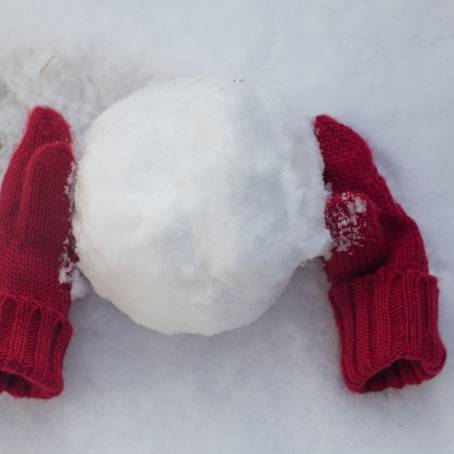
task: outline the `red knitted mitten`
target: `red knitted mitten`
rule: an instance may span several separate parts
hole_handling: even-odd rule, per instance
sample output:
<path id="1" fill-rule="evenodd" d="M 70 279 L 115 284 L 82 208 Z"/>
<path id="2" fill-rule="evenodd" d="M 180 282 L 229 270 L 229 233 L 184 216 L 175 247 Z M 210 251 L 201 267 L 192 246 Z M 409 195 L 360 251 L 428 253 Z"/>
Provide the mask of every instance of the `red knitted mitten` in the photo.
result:
<path id="1" fill-rule="evenodd" d="M 60 283 L 61 266 L 73 253 L 70 235 L 70 202 L 68 194 L 68 181 L 74 161 L 69 127 L 63 118 L 52 109 L 37 107 L 30 115 L 25 133 L 21 143 L 14 153 L 1 186 L 0 199 L 0 390 L 19 397 L 49 398 L 60 393 L 63 387 L 62 364 L 64 354 L 73 330 L 67 318 L 70 304 L 70 283 Z"/>
<path id="2" fill-rule="evenodd" d="M 333 193 L 326 207 L 326 220 L 334 241 L 331 258 L 324 265 L 331 286 L 329 294 L 335 315 L 341 342 L 341 363 L 345 381 L 350 390 L 358 392 L 375 391 L 417 383 L 435 376 L 442 368 L 447 354 L 438 333 L 438 291 L 436 278 L 428 274 L 428 263 L 422 238 L 416 224 L 393 199 L 384 180 L 375 167 L 369 147 L 357 133 L 327 116 L 323 115 L 316 118 L 314 128 L 325 164 L 324 178 L 326 183 L 331 184 Z"/>

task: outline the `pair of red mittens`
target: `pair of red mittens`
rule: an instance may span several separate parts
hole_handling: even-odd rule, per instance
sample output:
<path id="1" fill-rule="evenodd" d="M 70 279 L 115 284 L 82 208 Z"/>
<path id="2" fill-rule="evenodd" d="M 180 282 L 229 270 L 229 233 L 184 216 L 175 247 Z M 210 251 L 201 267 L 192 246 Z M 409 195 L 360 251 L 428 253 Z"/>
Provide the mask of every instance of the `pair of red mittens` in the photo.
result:
<path id="1" fill-rule="evenodd" d="M 333 193 L 326 206 L 326 220 L 335 244 L 330 258 L 324 265 L 331 285 L 330 298 L 335 314 L 341 341 L 343 374 L 347 385 L 352 391 L 364 392 L 419 383 L 436 375 L 444 364 L 446 353 L 438 333 L 438 291 L 436 279 L 428 273 L 428 265 L 422 238 L 416 224 L 393 199 L 384 180 L 374 166 L 371 153 L 363 139 L 349 128 L 326 116 L 318 116 L 315 122 L 315 131 L 325 164 L 324 180 L 331 185 Z M 14 154 L 1 186 L 0 199 L 0 391 L 6 391 L 15 396 L 49 398 L 59 394 L 63 388 L 62 362 L 72 331 L 68 318 L 70 302 L 70 287 L 63 268 L 75 256 L 71 234 L 71 203 L 69 197 L 69 180 L 74 163 L 69 126 L 59 114 L 48 108 L 36 108 L 30 115 L 23 139 Z"/>
<path id="2" fill-rule="evenodd" d="M 416 224 L 393 198 L 384 180 L 375 167 L 369 147 L 357 133 L 326 115 L 316 117 L 314 129 L 325 164 L 324 181 L 331 185 L 332 193 L 326 205 L 326 221 L 334 241 L 331 257 L 325 264 L 325 270 L 331 285 L 329 295 L 334 311 L 341 343 L 341 364 L 345 382 L 352 391 L 361 392 L 382 390 L 389 387 L 399 388 L 407 384 L 415 384 L 434 377 L 442 368 L 447 354 L 438 333 L 438 294 L 437 279 L 429 274 L 423 240 Z"/>
<path id="3" fill-rule="evenodd" d="M 62 268 L 74 255 L 70 231 L 71 227 L 69 189 L 69 180 L 74 163 L 69 126 L 61 116 L 52 109 L 37 107 L 30 115 L 22 141 L 15 151 L 1 185 L 0 200 L 0 391 L 6 391 L 15 396 L 22 397 L 50 398 L 60 393 L 63 387 L 62 361 L 73 330 L 68 319 L 70 300 L 70 284 L 62 281 Z"/>

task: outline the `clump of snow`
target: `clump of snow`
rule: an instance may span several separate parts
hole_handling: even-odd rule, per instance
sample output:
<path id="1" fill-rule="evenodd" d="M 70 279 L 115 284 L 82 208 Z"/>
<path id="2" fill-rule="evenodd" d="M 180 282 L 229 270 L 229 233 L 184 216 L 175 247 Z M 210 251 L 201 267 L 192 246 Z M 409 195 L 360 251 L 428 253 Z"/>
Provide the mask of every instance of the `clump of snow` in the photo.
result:
<path id="1" fill-rule="evenodd" d="M 62 264 L 59 273 L 59 284 L 71 284 L 70 296 L 72 301 L 83 298 L 88 293 L 89 285 L 87 280 L 83 276 L 75 263 L 70 261 L 67 256 L 64 256 Z"/>
<path id="2" fill-rule="evenodd" d="M 66 248 L 69 240 L 65 240 L 65 249 L 62 255 L 61 259 L 61 263 L 59 273 L 59 284 L 68 284 L 72 282 L 72 276 L 75 266 L 74 262 L 71 259 Z"/>
<path id="3" fill-rule="evenodd" d="M 363 247 L 364 229 L 367 225 L 367 222 L 365 214 L 367 209 L 367 202 L 357 195 L 349 193 L 343 193 L 341 199 L 344 203 L 336 207 L 333 211 L 328 214 L 328 223 L 332 226 L 334 231 L 333 238 L 333 248 L 339 252 L 347 252 L 351 254 L 353 246 Z"/>
<path id="4" fill-rule="evenodd" d="M 90 288 L 90 284 L 77 267 L 73 271 L 72 275 L 72 279 L 70 296 L 72 301 L 84 298 L 87 295 Z"/>
<path id="5" fill-rule="evenodd" d="M 68 237 L 64 243 L 64 250 L 61 259 L 59 274 L 59 284 L 69 284 L 71 287 L 70 296 L 72 301 L 82 298 L 87 294 L 89 286 L 87 281 L 81 274 L 77 264 L 69 252 L 70 240 Z"/>
<path id="6" fill-rule="evenodd" d="M 71 205 L 71 210 L 72 210 L 74 199 L 74 182 L 76 170 L 76 164 L 73 162 L 71 165 L 71 169 L 67 179 L 67 183 L 65 187 L 65 193 L 69 198 Z"/>
<path id="7" fill-rule="evenodd" d="M 59 274 L 59 284 L 69 284 L 71 288 L 70 295 L 72 301 L 82 298 L 87 294 L 89 286 L 87 280 L 83 277 L 78 268 L 77 258 L 72 251 L 74 247 L 74 239 L 71 234 L 71 237 L 66 238 L 63 245 L 63 252 L 61 256 L 61 260 Z M 67 183 L 64 190 L 65 194 L 69 199 L 71 216 L 74 208 L 74 184 L 76 172 L 76 164 L 73 163 L 67 179 Z"/>
<path id="8" fill-rule="evenodd" d="M 322 177 L 322 164 L 308 118 L 303 128 L 299 117 L 293 120 L 276 98 L 256 92 L 245 80 L 194 79 L 155 83 L 112 106 L 96 120 L 88 134 L 80 163 L 76 184 L 74 228 L 81 268 L 98 293 L 111 301 L 138 323 L 164 333 L 190 332 L 211 335 L 247 324 L 258 318 L 281 295 L 298 264 L 321 254 L 330 238 L 324 226 L 323 214 L 325 199 Z"/>

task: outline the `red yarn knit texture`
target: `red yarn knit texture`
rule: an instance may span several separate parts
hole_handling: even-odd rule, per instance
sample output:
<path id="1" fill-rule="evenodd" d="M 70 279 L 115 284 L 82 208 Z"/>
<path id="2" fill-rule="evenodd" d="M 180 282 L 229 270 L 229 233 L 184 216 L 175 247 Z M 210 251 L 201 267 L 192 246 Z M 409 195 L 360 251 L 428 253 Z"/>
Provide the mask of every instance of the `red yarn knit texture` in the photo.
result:
<path id="1" fill-rule="evenodd" d="M 59 274 L 64 254 L 71 254 L 69 239 L 70 231 L 70 203 L 67 186 L 74 160 L 72 155 L 70 130 L 64 119 L 52 109 L 37 107 L 30 115 L 23 139 L 14 153 L 2 183 L 0 195 L 0 390 L 19 397 L 49 398 L 60 393 L 63 387 L 62 370 L 62 361 L 73 330 L 67 318 L 70 304 L 70 284 L 59 284 Z"/>
<path id="2" fill-rule="evenodd" d="M 329 294 L 335 315 L 341 342 L 341 363 L 345 382 L 350 389 L 357 392 L 378 391 L 390 387 L 399 388 L 407 384 L 419 383 L 436 375 L 442 368 L 447 356 L 438 331 L 438 291 L 436 278 L 428 274 L 428 263 L 422 238 L 417 225 L 394 200 L 384 180 L 375 167 L 369 147 L 357 133 L 327 116 L 323 115 L 316 118 L 314 129 L 325 162 L 324 179 L 332 188 L 333 193 L 326 207 L 326 220 L 334 241 L 331 257 L 324 265 L 331 286 Z"/>

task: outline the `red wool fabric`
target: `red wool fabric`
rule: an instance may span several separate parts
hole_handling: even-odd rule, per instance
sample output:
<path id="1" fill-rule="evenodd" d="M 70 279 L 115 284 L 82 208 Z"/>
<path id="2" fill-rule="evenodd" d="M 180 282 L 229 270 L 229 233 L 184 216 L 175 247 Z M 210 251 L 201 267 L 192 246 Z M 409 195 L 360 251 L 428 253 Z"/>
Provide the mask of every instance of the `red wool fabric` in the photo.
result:
<path id="1" fill-rule="evenodd" d="M 67 186 L 74 160 L 71 148 L 71 137 L 69 127 L 63 118 L 56 112 L 49 108 L 38 107 L 30 114 L 24 137 L 14 153 L 2 183 L 0 195 L 0 392 L 5 391 L 19 397 L 50 398 L 60 393 L 63 387 L 62 361 L 73 330 L 67 316 L 70 305 L 70 285 L 59 283 L 59 275 L 64 255 L 72 255 L 70 236 L 70 203 Z"/>
<path id="2" fill-rule="evenodd" d="M 353 392 L 377 391 L 390 387 L 399 388 L 407 384 L 416 384 L 435 376 L 444 366 L 446 352 L 438 333 L 438 294 L 437 279 L 428 273 L 428 263 L 422 238 L 417 225 L 394 200 L 384 180 L 375 167 L 369 147 L 356 132 L 325 115 L 316 117 L 314 129 L 325 164 L 324 179 L 332 188 L 332 195 L 327 204 L 326 221 L 334 241 L 331 257 L 325 264 L 326 273 L 331 285 L 329 295 L 334 311 L 341 343 L 341 364 L 345 383 Z"/>

